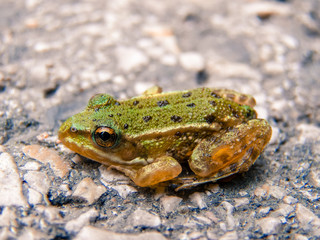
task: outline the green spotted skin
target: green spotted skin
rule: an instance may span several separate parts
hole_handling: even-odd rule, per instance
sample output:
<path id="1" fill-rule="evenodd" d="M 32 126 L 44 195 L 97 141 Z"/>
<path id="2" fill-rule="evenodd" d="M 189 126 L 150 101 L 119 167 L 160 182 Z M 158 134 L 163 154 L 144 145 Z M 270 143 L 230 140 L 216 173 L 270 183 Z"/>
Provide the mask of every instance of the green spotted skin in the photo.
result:
<path id="1" fill-rule="evenodd" d="M 98 125 L 102 125 L 109 121 L 120 130 L 122 134 L 129 138 L 134 138 L 151 133 L 152 134 L 156 131 L 167 131 L 171 129 L 177 129 L 181 126 L 196 125 L 209 128 L 214 123 L 219 123 L 223 126 L 231 126 L 241 122 L 247 121 L 256 117 L 255 111 L 250 107 L 246 105 L 241 105 L 231 100 L 223 98 L 214 91 L 207 88 L 200 88 L 194 90 L 155 94 L 148 96 L 142 96 L 123 101 L 117 101 L 109 95 L 97 95 L 93 97 L 89 103 L 88 107 L 82 114 L 86 114 L 88 119 Z"/>

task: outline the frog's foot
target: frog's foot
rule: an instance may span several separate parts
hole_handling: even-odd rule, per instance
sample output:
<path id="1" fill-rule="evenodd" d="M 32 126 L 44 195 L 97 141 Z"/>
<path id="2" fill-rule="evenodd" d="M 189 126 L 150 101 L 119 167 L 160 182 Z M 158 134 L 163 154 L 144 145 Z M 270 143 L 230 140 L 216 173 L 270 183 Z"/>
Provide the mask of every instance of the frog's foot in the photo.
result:
<path id="1" fill-rule="evenodd" d="M 217 95 L 235 102 L 242 105 L 247 105 L 251 107 L 254 107 L 256 104 L 256 102 L 252 95 L 244 94 L 240 93 L 233 90 L 225 89 L 212 89 L 213 93 L 217 94 Z"/>
<path id="2" fill-rule="evenodd" d="M 269 124 L 264 119 L 254 119 L 239 125 L 216 137 L 211 139 L 209 138 L 202 141 L 195 149 L 189 160 L 189 165 L 192 171 L 198 176 L 204 179 L 198 181 L 209 181 L 216 181 L 236 173 L 247 171 L 252 164 L 253 164 L 264 148 L 270 139 L 272 130 Z"/>
<path id="3" fill-rule="evenodd" d="M 118 170 L 123 172 L 134 181 L 137 186 L 144 187 L 151 186 L 164 181 L 170 180 L 176 177 L 181 173 L 182 169 L 180 164 L 173 158 L 169 156 L 164 156 L 156 159 L 151 163 L 147 165 L 137 169 L 133 168 L 117 166 L 115 168 Z"/>
<path id="4" fill-rule="evenodd" d="M 158 86 L 155 86 L 151 87 L 144 91 L 142 95 L 150 95 L 162 93 L 162 88 Z"/>

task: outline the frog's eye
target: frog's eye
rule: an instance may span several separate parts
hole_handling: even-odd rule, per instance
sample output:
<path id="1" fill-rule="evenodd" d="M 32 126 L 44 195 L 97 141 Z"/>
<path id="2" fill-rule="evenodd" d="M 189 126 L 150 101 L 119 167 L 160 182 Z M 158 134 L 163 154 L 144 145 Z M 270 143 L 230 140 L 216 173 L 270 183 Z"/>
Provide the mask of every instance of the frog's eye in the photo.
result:
<path id="1" fill-rule="evenodd" d="M 94 139 L 97 144 L 102 147 L 109 148 L 115 145 L 118 137 L 116 133 L 113 128 L 103 126 L 97 128 L 94 133 Z"/>

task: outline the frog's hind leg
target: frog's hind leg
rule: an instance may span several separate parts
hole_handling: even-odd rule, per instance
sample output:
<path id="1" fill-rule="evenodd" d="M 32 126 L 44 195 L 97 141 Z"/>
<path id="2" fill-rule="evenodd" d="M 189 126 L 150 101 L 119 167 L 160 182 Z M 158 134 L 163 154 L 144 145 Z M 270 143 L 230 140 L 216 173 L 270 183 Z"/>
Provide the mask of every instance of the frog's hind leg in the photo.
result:
<path id="1" fill-rule="evenodd" d="M 203 140 L 194 150 L 189 160 L 189 165 L 191 169 L 197 176 L 197 181 L 193 184 L 186 183 L 186 185 L 196 185 L 203 182 L 214 181 L 227 177 L 233 174 L 247 171 L 252 164 L 253 164 L 264 148 L 270 139 L 272 130 L 269 124 L 264 119 L 254 119 L 244 123 L 243 123 L 225 132 L 220 132 L 219 135 Z"/>

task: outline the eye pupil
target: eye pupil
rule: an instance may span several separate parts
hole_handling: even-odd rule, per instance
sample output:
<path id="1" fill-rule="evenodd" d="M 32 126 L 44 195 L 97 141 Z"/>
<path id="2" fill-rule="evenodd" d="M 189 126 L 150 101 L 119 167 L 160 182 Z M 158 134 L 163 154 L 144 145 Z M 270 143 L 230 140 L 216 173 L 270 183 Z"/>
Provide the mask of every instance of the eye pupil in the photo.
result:
<path id="1" fill-rule="evenodd" d="M 111 135 L 107 132 L 102 132 L 98 133 L 100 139 L 104 141 L 106 141 L 110 139 Z"/>
<path id="2" fill-rule="evenodd" d="M 104 127 L 98 127 L 93 134 L 93 138 L 97 145 L 107 148 L 113 147 L 116 143 L 117 142 L 118 136 L 116 133 L 113 128 L 102 126 Z"/>

